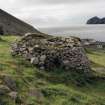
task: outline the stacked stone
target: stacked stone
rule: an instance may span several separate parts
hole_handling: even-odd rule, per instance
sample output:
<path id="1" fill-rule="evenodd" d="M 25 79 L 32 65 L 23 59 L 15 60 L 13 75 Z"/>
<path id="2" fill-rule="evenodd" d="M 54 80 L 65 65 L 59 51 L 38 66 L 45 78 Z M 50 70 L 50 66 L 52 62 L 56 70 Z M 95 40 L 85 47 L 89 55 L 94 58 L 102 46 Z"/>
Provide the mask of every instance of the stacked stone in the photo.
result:
<path id="1" fill-rule="evenodd" d="M 47 37 L 41 34 L 26 34 L 21 40 L 16 43 L 12 45 L 12 53 L 13 55 L 17 55 L 18 54 L 22 56 L 26 59 L 28 60 L 34 65 L 38 67 L 43 70 L 52 70 L 56 69 L 61 70 L 61 69 L 68 70 L 76 70 L 80 72 L 89 72 L 90 68 L 89 62 L 87 58 L 83 48 L 82 49 L 81 43 L 79 39 L 80 38 L 70 37 L 57 37 L 51 36 Z"/>

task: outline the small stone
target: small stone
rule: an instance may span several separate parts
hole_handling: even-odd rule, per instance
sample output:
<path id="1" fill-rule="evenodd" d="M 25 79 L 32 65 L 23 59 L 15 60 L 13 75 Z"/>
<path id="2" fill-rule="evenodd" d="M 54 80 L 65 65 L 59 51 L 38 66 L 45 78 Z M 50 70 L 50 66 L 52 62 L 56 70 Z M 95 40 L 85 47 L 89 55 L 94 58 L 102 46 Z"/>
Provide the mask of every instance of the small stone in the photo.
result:
<path id="1" fill-rule="evenodd" d="M 9 95 L 14 101 L 17 97 L 17 92 L 13 91 L 9 93 Z"/>
<path id="2" fill-rule="evenodd" d="M 36 48 L 40 46 L 38 45 L 33 46 Z"/>
<path id="3" fill-rule="evenodd" d="M 41 65 L 40 70 L 45 70 L 45 68 L 46 67 L 42 66 Z"/>
<path id="4" fill-rule="evenodd" d="M 41 55 L 40 60 L 42 62 L 44 62 L 46 58 L 46 55 Z"/>
<path id="5" fill-rule="evenodd" d="M 68 66 L 70 65 L 70 61 L 68 60 L 63 60 L 63 65 Z"/>
<path id="6" fill-rule="evenodd" d="M 37 63 L 38 65 L 39 61 L 38 57 L 35 57 L 31 58 L 31 63 L 36 65 Z"/>
<path id="7" fill-rule="evenodd" d="M 22 55 L 24 56 L 23 57 L 28 60 L 31 60 L 32 56 L 30 53 L 26 53 Z"/>

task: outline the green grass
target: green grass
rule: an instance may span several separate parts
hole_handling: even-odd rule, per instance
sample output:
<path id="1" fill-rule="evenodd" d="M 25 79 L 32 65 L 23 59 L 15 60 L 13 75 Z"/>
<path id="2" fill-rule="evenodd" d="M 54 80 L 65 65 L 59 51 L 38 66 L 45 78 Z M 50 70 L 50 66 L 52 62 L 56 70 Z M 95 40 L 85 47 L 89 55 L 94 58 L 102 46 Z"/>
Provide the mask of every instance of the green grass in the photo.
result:
<path id="1" fill-rule="evenodd" d="M 105 74 L 105 50 L 97 50 L 99 51 L 96 50 L 88 49 L 88 56 L 91 62 L 92 69 L 100 74 L 104 76 Z"/>
<path id="2" fill-rule="evenodd" d="M 11 55 L 10 49 L 10 45 L 14 40 L 19 38 L 20 37 L 12 36 L 3 36 L 1 41 L 0 42 L 0 85 L 4 84 L 1 77 L 4 76 L 8 76 L 12 77 L 15 81 L 17 85 L 18 91 L 18 97 L 20 98 L 24 105 L 105 105 L 105 80 L 100 79 L 91 83 L 87 83 L 86 85 L 80 86 L 76 86 L 76 82 L 74 78 L 79 79 L 80 78 L 76 75 L 72 76 L 70 73 L 62 71 L 60 73 L 59 71 L 51 72 L 41 71 L 34 67 L 27 61 L 26 61 L 18 56 L 13 58 Z M 101 70 L 101 71 L 98 69 L 96 68 L 104 68 L 105 66 L 105 55 L 104 51 L 97 51 L 89 50 L 88 54 L 89 58 L 92 62 L 91 61 L 91 65 L 96 74 L 101 77 L 101 76 L 104 77 L 105 72 Z M 0 102 L 4 102 L 4 104 L 2 105 L 19 105 L 21 104 L 16 104 L 13 100 L 6 96 L 2 97 L 0 95 Z"/>

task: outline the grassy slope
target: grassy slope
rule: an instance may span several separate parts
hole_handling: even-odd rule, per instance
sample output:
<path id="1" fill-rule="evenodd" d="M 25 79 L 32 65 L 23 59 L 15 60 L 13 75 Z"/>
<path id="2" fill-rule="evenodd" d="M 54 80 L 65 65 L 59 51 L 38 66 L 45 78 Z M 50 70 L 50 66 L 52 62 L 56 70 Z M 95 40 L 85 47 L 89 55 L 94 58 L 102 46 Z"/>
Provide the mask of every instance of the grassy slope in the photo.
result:
<path id="1" fill-rule="evenodd" d="M 105 81 L 101 80 L 93 83 L 91 84 L 87 84 L 86 86 L 82 87 L 78 87 L 74 84 L 69 81 L 71 79 L 70 75 L 67 74 L 69 73 L 54 73 L 52 72 L 50 73 L 38 70 L 23 59 L 18 57 L 14 58 L 10 55 L 10 43 L 18 37 L 12 36 L 5 36 L 1 38 L 4 40 L 2 41 L 0 41 L 0 76 L 5 76 L 3 75 L 11 76 L 16 81 L 18 89 L 18 94 L 24 102 L 24 105 L 105 105 Z M 99 72 L 100 71 L 96 69 L 99 68 L 104 68 L 105 64 L 105 53 L 102 51 L 98 52 L 94 51 L 90 51 L 88 54 L 89 58 L 92 62 L 92 66 L 95 71 L 96 71 L 97 75 L 99 74 L 99 76 L 104 76 L 104 75 L 103 71 Z M 7 98 L 5 99 L 8 101 L 9 101 L 7 105 L 15 105 L 15 103 L 11 100 Z M 29 96 L 29 91 L 32 90 L 34 91 L 34 95 L 33 96 Z M 2 83 L 3 82 L 0 82 L 0 86 Z"/>
<path id="2" fill-rule="evenodd" d="M 91 61 L 92 66 L 93 70 L 94 70 L 100 74 L 104 76 L 105 74 L 105 50 L 101 50 L 97 51 L 90 49 L 92 50 L 89 50 L 88 54 L 89 58 Z"/>

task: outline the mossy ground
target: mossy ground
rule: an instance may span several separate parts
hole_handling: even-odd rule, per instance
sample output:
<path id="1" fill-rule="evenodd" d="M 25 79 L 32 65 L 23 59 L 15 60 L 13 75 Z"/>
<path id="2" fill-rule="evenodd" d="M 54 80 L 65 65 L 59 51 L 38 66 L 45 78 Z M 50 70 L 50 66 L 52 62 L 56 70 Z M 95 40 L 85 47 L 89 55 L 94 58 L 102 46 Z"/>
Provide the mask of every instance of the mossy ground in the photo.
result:
<path id="1" fill-rule="evenodd" d="M 10 51 L 10 46 L 11 42 L 20 37 L 12 36 L 3 36 L 1 41 L 0 42 L 0 77 L 3 76 L 11 76 L 16 82 L 18 90 L 18 95 L 21 99 L 23 103 L 23 105 L 105 105 L 105 81 L 104 79 L 100 79 L 91 83 L 88 83 L 83 86 L 76 86 L 74 77 L 76 78 L 78 78 L 79 77 L 71 76 L 70 73 L 57 71 L 53 72 L 49 72 L 41 71 L 29 64 L 29 62 L 24 60 L 24 59 L 17 56 L 18 57 L 12 57 Z M 105 52 L 103 51 L 99 51 L 89 50 L 88 53 L 89 59 L 92 61 L 91 64 L 94 71 L 93 71 L 97 77 L 101 77 L 104 78 L 105 74 L 105 70 L 104 72 L 105 66 Z M 20 105 L 22 104 L 17 104 L 12 100 L 8 97 L 4 96 L 6 97 L 0 97 L 0 101 L 7 102 L 2 105 Z M 30 96 L 29 90 L 30 91 L 31 90 L 36 91 L 35 94 Z M 0 79 L 0 85 L 2 85 L 2 79 Z M 100 67 L 100 69 L 102 68 L 104 70 L 99 70 Z"/>

